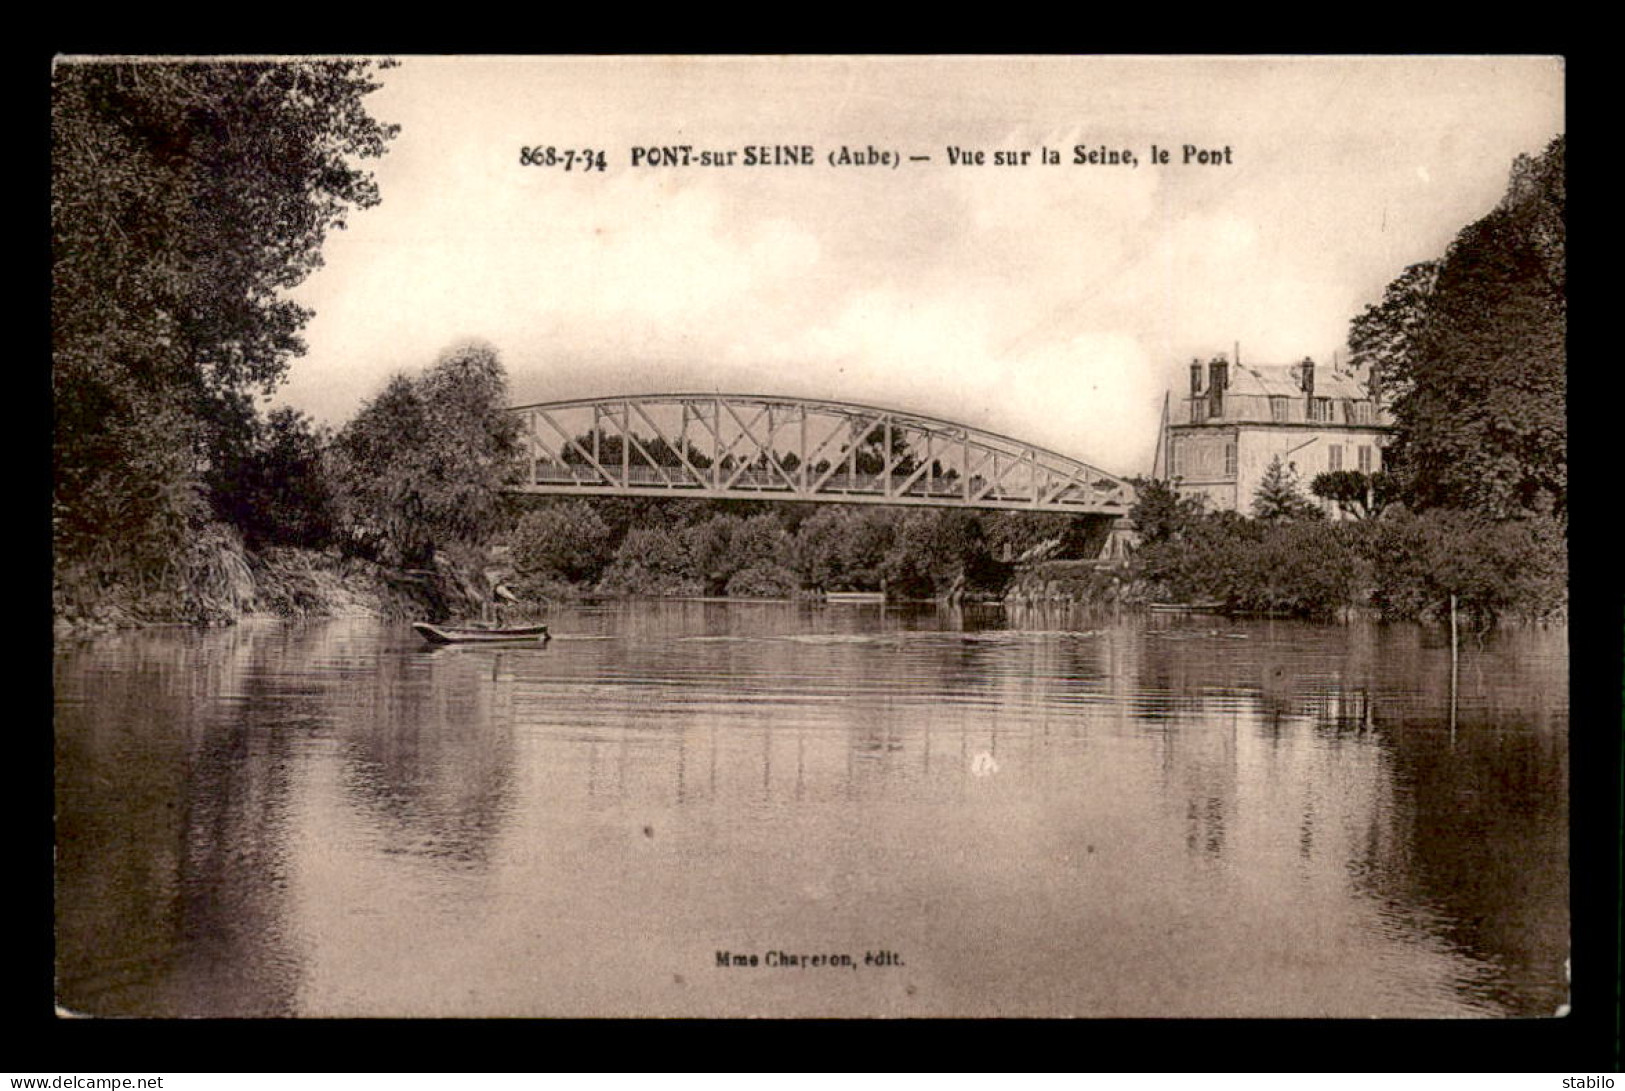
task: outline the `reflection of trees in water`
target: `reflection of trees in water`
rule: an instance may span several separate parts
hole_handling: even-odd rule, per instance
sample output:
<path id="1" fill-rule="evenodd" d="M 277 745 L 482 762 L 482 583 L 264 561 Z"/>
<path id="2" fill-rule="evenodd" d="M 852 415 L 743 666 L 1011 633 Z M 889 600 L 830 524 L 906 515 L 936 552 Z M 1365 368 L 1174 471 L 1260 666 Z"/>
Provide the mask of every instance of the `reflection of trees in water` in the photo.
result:
<path id="1" fill-rule="evenodd" d="M 1567 794 L 1567 750 L 1564 736 L 1507 723 L 1503 716 L 1459 716 L 1453 739 L 1442 716 L 1427 724 L 1409 724 L 1387 732 L 1396 780 L 1393 825 L 1405 851 L 1399 858 L 1379 844 L 1354 865 L 1359 883 L 1384 900 L 1433 917 L 1436 929 L 1455 946 L 1500 966 L 1499 983 L 1482 987 L 1485 998 L 1509 1005 L 1515 1015 L 1549 1015 L 1567 999 L 1562 966 L 1569 952 Z"/>
<path id="2" fill-rule="evenodd" d="M 57 725 L 57 918 L 59 1003 L 96 1014 L 253 1016 L 290 1014 L 299 972 L 285 932 L 286 822 L 291 736 L 315 706 L 276 687 L 281 654 L 250 629 L 220 633 L 132 634 L 87 646 L 81 663 L 72 650 L 59 650 Z"/>
<path id="3" fill-rule="evenodd" d="M 1566 663 L 1560 634 L 1520 631 L 1497 634 L 1464 648 L 1456 724 L 1450 728 L 1449 645 L 1416 627 L 1193 624 L 1187 621 L 1145 638 L 1139 688 L 1166 700 L 1136 707 L 1135 717 L 1157 730 L 1164 749 L 1164 781 L 1183 798 L 1187 851 L 1218 856 L 1246 810 L 1273 812 L 1274 824 L 1295 826 L 1298 853 L 1306 860 L 1328 852 L 1341 859 L 1353 886 L 1378 900 L 1390 925 L 1433 935 L 1487 967 L 1499 968 L 1459 982 L 1462 991 L 1516 1014 L 1547 1014 L 1564 1000 L 1563 961 L 1568 952 Z M 1259 779 L 1268 784 L 1269 799 L 1255 792 Z"/>
<path id="4" fill-rule="evenodd" d="M 380 658 L 363 691 L 347 701 L 337 730 L 346 747 L 345 786 L 349 795 L 369 813 L 385 820 L 381 827 L 385 851 L 426 858 L 444 866 L 484 867 L 509 810 L 515 760 L 513 737 L 513 674 L 503 652 L 491 649 L 453 649 Z"/>
<path id="5" fill-rule="evenodd" d="M 243 690 L 242 717 L 213 726 L 191 759 L 186 844 L 182 865 L 181 916 L 186 945 L 181 978 L 188 983 L 182 1011 L 219 1016 L 291 1015 L 300 970 L 287 933 L 287 888 L 291 867 L 286 848 L 293 740 L 298 722 L 255 723 L 252 710 L 271 693 L 251 674 Z"/>

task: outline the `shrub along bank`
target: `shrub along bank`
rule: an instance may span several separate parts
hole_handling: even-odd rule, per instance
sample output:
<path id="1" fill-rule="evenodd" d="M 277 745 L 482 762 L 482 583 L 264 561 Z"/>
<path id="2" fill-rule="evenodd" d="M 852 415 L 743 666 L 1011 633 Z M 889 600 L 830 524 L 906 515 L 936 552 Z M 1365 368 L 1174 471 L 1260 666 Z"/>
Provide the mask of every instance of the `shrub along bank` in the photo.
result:
<path id="1" fill-rule="evenodd" d="M 399 619 L 438 619 L 479 614 L 478 572 L 469 571 L 466 563 L 438 556 L 428 569 L 402 570 L 331 551 L 281 546 L 250 551 L 230 527 L 212 523 L 201 532 L 194 547 L 167 569 L 136 576 L 82 567 L 59 566 L 53 590 L 54 624 L 58 636 L 159 624 L 225 625 L 252 616 L 297 618 L 363 616 Z"/>
<path id="2" fill-rule="evenodd" d="M 1564 529 L 1558 518 L 1536 515 L 1498 522 L 1470 512 L 1438 508 L 1416 515 L 1400 507 L 1389 507 L 1380 518 L 1330 522 L 1307 508 L 1293 517 L 1251 518 L 1231 512 L 1208 513 L 1161 482 L 1142 482 L 1135 518 L 1141 537 L 1129 574 L 1154 601 L 1217 604 L 1226 611 L 1328 619 L 1370 609 L 1384 620 L 1434 620 L 1448 616 L 1452 604 L 1474 622 L 1485 626 L 1503 619 L 1550 620 L 1564 617 L 1567 607 L 1567 572 Z"/>
<path id="3" fill-rule="evenodd" d="M 1081 530 L 1073 534 L 1072 520 L 1020 514 L 886 507 L 814 507 L 790 502 L 620 501 L 637 509 L 632 519 L 621 506 L 597 506 L 584 501 L 542 502 L 522 516 L 508 539 L 521 593 L 781 597 L 837 591 L 885 591 L 891 598 L 956 600 L 1000 597 L 1014 567 L 1001 557 L 1036 535 L 1060 548 L 1070 535 L 1084 541 Z"/>

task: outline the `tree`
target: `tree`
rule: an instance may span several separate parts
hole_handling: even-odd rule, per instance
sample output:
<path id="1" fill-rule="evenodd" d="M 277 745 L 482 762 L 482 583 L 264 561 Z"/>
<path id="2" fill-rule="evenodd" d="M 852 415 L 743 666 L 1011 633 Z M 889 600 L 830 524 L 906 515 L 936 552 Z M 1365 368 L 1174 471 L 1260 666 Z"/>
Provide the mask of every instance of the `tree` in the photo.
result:
<path id="1" fill-rule="evenodd" d="M 795 566 L 805 586 L 824 590 L 879 590 L 882 582 L 882 569 L 892 544 L 899 517 L 893 509 L 831 505 L 821 508 L 803 521 L 796 534 L 793 552 Z"/>
<path id="2" fill-rule="evenodd" d="M 343 227 L 349 210 L 378 204 L 379 191 L 361 162 L 382 155 L 398 129 L 369 117 L 361 102 L 378 85 L 369 62 L 315 60 L 291 62 L 58 62 L 52 77 L 52 309 L 56 544 L 60 555 L 85 556 L 110 537 L 141 550 L 144 538 L 179 523 L 192 527 L 206 510 L 189 498 L 201 487 L 201 471 L 250 444 L 256 416 L 252 394 L 271 392 L 304 346 L 298 335 L 312 313 L 284 295 L 321 264 L 320 249 L 328 231 Z"/>
<path id="3" fill-rule="evenodd" d="M 1182 496 L 1171 482 L 1159 479 L 1137 478 L 1132 481 L 1136 494 L 1136 501 L 1130 510 L 1130 518 L 1142 547 L 1179 538 L 1203 515 L 1205 504 L 1203 496 Z"/>
<path id="4" fill-rule="evenodd" d="M 877 424 L 866 433 L 852 456 L 857 474 L 878 475 L 884 473 L 888 455 L 887 430 L 884 425 Z M 893 470 L 894 474 L 905 476 L 912 474 L 919 464 L 910 448 L 905 431 L 895 426 L 891 429 L 889 454 L 894 463 Z"/>
<path id="5" fill-rule="evenodd" d="M 1254 495 L 1252 512 L 1256 518 L 1268 522 L 1305 520 L 1322 518 L 1323 513 L 1319 507 L 1302 495 L 1295 473 L 1283 464 L 1280 457 L 1276 455 L 1267 468 Z"/>
<path id="6" fill-rule="evenodd" d="M 1395 495 L 1392 476 L 1380 472 L 1368 473 L 1352 470 L 1340 470 L 1319 474 L 1311 481 L 1310 490 L 1313 495 L 1336 502 L 1340 511 L 1361 520 L 1373 519 L 1379 516 Z"/>
<path id="7" fill-rule="evenodd" d="M 521 519 L 514 533 L 514 560 L 522 575 L 528 578 L 586 583 L 596 582 L 613 556 L 613 541 L 609 527 L 590 503 L 578 500 L 565 504 L 557 504 L 529 512 Z"/>
<path id="8" fill-rule="evenodd" d="M 1008 560 L 1032 560 L 1074 556 L 1099 543 L 1091 534 L 1091 523 L 1086 517 L 1057 513 L 1038 513 L 1007 511 L 990 515 L 984 522 L 988 545 L 993 555 Z"/>
<path id="9" fill-rule="evenodd" d="M 1407 305 L 1357 319 L 1350 339 L 1372 347 L 1398 427 L 1396 442 L 1384 453 L 1407 505 L 1417 512 L 1436 507 L 1470 509 L 1499 520 L 1566 511 L 1566 319 L 1564 138 L 1558 136 L 1539 158 L 1519 157 L 1506 196 L 1496 210 L 1463 229 L 1442 259 L 1428 291 L 1415 267 L 1388 289 L 1390 297 L 1405 297 Z"/>
<path id="10" fill-rule="evenodd" d="M 782 568 L 781 562 L 789 552 L 790 541 L 774 514 L 763 513 L 747 518 L 721 514 L 685 529 L 683 535 L 694 574 L 703 581 L 706 594 L 728 594 L 736 576 L 748 569 L 756 569 L 754 585 L 770 584 L 775 587 L 787 580 L 794 590 L 794 575 L 785 568 L 783 580 L 766 575 L 769 570 Z"/>
<path id="11" fill-rule="evenodd" d="M 704 585 L 696 575 L 692 559 L 688 552 L 686 535 L 674 534 L 669 527 L 633 527 L 622 541 L 599 586 L 605 593 L 633 595 L 690 595 L 703 593 Z"/>
<path id="12" fill-rule="evenodd" d="M 903 516 L 881 569 L 888 586 L 909 597 L 927 595 L 954 600 L 971 584 L 990 582 L 994 575 L 982 519 L 974 512 L 950 509 L 914 509 Z"/>
<path id="13" fill-rule="evenodd" d="M 505 373 L 494 348 L 477 340 L 451 347 L 416 381 L 399 374 L 340 431 L 333 446 L 333 468 L 343 526 L 351 549 L 390 562 L 410 566 L 427 564 L 436 550 L 455 543 L 472 543 L 494 531 L 502 520 L 502 491 L 521 480 L 524 469 L 517 420 L 508 411 Z"/>
<path id="14" fill-rule="evenodd" d="M 1492 520 L 1479 513 L 1440 508 L 1415 515 L 1405 511 L 1372 525 L 1377 534 L 1373 552 L 1377 589 L 1375 600 L 1387 619 L 1447 617 L 1453 596 L 1459 609 L 1485 626 L 1510 613 L 1538 619 L 1560 613 L 1567 598 L 1567 570 L 1560 522 L 1545 515 L 1516 520 Z"/>
<path id="15" fill-rule="evenodd" d="M 1364 312 L 1352 321 L 1349 337 L 1350 356 L 1346 370 L 1351 374 L 1364 369 L 1372 398 L 1391 402 L 1406 395 L 1415 385 L 1414 371 L 1441 262 L 1427 261 L 1410 266 L 1388 286 L 1381 304 L 1368 306 Z"/>
<path id="16" fill-rule="evenodd" d="M 273 545 L 318 548 L 329 544 L 333 533 L 333 500 L 323 461 L 322 439 L 307 416 L 286 406 L 272 411 L 263 421 L 255 421 L 244 445 L 234 448 L 213 467 L 209 476 L 217 515 L 238 527 L 250 549 Z"/>

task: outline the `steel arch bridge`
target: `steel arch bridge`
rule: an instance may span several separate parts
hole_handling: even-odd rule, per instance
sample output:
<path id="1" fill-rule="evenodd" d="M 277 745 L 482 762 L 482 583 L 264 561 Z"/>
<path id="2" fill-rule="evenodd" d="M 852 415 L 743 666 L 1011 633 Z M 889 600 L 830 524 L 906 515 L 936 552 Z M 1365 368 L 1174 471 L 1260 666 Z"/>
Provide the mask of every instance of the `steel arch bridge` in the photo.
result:
<path id="1" fill-rule="evenodd" d="M 925 506 L 1126 516 L 1135 493 L 1125 480 L 1068 457 L 1025 442 L 953 422 L 902 411 L 827 400 L 742 394 L 653 394 L 576 400 L 513 407 L 530 460 L 528 478 L 514 491 L 541 495 L 689 497 Z"/>

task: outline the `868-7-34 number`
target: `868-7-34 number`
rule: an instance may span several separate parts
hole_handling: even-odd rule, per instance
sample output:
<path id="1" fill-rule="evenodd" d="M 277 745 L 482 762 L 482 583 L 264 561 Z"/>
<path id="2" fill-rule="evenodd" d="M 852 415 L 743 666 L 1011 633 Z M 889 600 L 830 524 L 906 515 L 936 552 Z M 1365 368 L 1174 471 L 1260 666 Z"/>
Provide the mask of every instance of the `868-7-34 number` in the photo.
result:
<path id="1" fill-rule="evenodd" d="M 578 169 L 585 171 L 605 171 L 607 160 L 606 151 L 591 149 L 560 149 L 553 146 L 527 146 L 521 148 L 519 163 L 524 166 L 561 167 L 567 171 Z"/>

